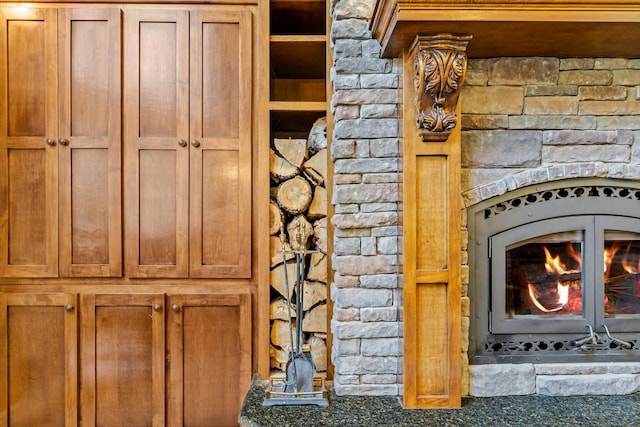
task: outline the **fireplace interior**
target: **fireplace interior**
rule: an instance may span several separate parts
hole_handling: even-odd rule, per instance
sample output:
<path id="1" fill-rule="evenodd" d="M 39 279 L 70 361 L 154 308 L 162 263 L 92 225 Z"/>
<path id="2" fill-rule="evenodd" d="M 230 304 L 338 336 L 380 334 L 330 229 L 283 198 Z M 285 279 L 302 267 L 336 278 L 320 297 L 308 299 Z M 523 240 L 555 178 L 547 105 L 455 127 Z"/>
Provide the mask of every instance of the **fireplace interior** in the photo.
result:
<path id="1" fill-rule="evenodd" d="M 470 265 L 473 279 L 470 288 L 474 323 L 470 340 L 470 363 L 485 363 L 627 361 L 636 360 L 640 352 L 640 228 L 640 190 L 629 183 L 622 184 L 598 180 L 581 181 L 577 180 L 522 189 L 476 207 L 470 216 Z"/>

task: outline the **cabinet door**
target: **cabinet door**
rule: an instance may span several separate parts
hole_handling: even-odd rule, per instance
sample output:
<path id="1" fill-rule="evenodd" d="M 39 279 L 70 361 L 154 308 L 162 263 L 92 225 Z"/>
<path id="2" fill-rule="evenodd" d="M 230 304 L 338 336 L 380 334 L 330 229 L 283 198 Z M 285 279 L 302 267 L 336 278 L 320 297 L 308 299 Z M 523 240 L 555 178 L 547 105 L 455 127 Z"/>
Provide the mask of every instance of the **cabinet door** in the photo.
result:
<path id="1" fill-rule="evenodd" d="M 127 274 L 133 277 L 188 277 L 188 206 L 189 154 L 188 69 L 189 65 L 188 12 L 179 10 L 126 10 L 125 15 L 125 105 L 124 109 L 125 147 L 125 237 Z"/>
<path id="2" fill-rule="evenodd" d="M 190 88 L 191 94 L 190 197 L 190 271 L 191 277 L 251 277 L 251 134 L 252 130 L 251 107 L 251 15 L 249 11 L 236 11 L 209 9 L 191 12 L 191 67 Z"/>
<path id="3" fill-rule="evenodd" d="M 77 384 L 77 323 L 76 296 L 72 294 L 43 295 L 1 294 L 0 299 L 0 400 L 0 426 L 76 426 L 78 401 Z"/>
<path id="4" fill-rule="evenodd" d="M 169 297 L 168 332 L 168 348 L 170 364 L 169 382 L 168 425 L 177 427 L 204 426 L 226 426 L 237 425 L 237 419 L 243 399 L 251 380 L 251 332 L 250 295 L 181 295 Z"/>
<path id="5" fill-rule="evenodd" d="M 116 9 L 59 9 L 59 86 L 60 112 L 58 149 L 59 155 L 59 199 L 60 275 L 65 276 L 121 276 L 121 153 L 120 56 L 120 11 Z"/>
<path id="6" fill-rule="evenodd" d="M 152 426 L 159 427 L 164 425 L 164 362 L 164 324 L 164 295 L 133 295 L 84 295 L 81 302 L 82 318 L 82 332 L 81 415 L 84 426 Z"/>
<path id="7" fill-rule="evenodd" d="M 58 217 L 57 118 L 56 9 L 7 8 L 0 11 L 0 145 L 0 276 L 49 277 L 58 276 Z"/>

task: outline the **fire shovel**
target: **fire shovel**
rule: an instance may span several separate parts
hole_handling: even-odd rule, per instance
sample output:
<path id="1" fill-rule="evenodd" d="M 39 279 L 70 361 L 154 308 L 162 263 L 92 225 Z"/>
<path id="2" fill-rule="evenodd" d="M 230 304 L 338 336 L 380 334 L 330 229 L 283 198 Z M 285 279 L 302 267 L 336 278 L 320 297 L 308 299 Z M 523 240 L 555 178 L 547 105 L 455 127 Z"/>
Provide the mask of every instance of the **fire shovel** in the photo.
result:
<path id="1" fill-rule="evenodd" d="M 291 351 L 290 355 L 286 368 L 286 392 L 313 392 L 313 377 L 315 370 L 314 362 L 302 351 L 302 334 L 303 312 L 303 296 L 305 273 L 305 253 L 301 239 L 301 233 L 297 232 L 296 237 L 298 248 L 295 252 L 296 262 L 296 341 L 295 352 Z"/>

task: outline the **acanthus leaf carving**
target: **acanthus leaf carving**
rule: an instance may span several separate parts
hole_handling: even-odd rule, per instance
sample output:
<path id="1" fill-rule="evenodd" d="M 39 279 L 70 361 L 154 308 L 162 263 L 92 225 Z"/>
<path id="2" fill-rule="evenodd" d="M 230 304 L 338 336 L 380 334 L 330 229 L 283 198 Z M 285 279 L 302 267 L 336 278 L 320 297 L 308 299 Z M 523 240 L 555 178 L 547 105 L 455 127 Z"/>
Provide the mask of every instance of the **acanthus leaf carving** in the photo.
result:
<path id="1" fill-rule="evenodd" d="M 417 110 L 416 122 L 423 141 L 445 141 L 449 136 L 452 129 L 458 124 L 455 110 L 466 72 L 467 58 L 465 51 L 468 43 L 471 39 L 471 35 L 459 36 L 444 34 L 433 36 L 418 36 L 414 48 L 414 68 L 415 74 L 414 83 L 416 91 L 415 103 Z"/>

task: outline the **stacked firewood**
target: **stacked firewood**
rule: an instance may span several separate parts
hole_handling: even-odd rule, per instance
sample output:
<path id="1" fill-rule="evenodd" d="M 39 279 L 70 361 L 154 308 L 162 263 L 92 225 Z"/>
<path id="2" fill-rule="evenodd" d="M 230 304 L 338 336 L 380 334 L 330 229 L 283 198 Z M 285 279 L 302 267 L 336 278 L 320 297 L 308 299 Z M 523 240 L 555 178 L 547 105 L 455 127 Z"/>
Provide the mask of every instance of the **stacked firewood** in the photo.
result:
<path id="1" fill-rule="evenodd" d="M 291 336 L 295 336 L 297 296 L 295 290 L 296 277 L 301 273 L 296 268 L 296 251 L 304 260 L 304 277 L 302 297 L 303 307 L 303 351 L 309 351 L 318 373 L 324 372 L 327 368 L 327 350 L 326 346 L 327 326 L 327 198 L 326 184 L 327 166 L 326 118 L 320 118 L 314 124 L 307 139 L 299 138 L 274 138 L 270 152 L 271 194 L 270 206 L 271 302 L 270 306 L 271 336 L 270 364 L 273 371 L 285 371 L 291 345 Z"/>

